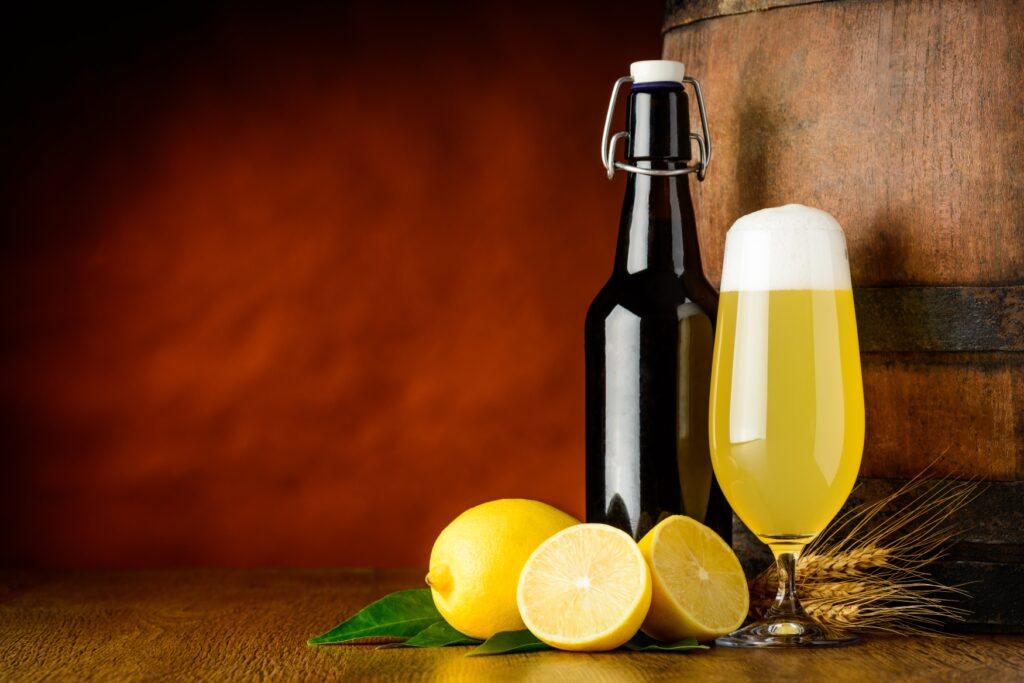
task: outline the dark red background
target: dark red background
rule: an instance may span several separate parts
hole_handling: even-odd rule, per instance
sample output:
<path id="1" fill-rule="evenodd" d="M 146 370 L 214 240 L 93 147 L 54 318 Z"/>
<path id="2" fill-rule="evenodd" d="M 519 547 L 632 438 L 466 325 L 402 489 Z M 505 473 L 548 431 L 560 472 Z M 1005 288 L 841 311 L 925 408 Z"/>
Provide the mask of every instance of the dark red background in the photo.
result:
<path id="1" fill-rule="evenodd" d="M 172 9 L 41 11 L 6 18 L 2 270 L 0 305 L 0 563 L 54 567 L 220 565 L 423 565 L 435 534 L 464 507 L 507 495 L 537 498 L 583 514 L 583 316 L 611 265 L 623 181 L 607 182 L 598 159 L 599 134 L 610 88 L 632 60 L 659 56 L 662 2 L 574 2 L 309 5 L 287 9 L 177 5 Z"/>

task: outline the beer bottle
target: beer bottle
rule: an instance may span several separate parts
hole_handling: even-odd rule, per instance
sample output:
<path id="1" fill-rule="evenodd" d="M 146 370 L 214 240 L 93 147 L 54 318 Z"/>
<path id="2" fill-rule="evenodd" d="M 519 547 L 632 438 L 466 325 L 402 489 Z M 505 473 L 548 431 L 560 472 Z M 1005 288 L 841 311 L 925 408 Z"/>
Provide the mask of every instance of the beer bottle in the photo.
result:
<path id="1" fill-rule="evenodd" d="M 685 514 L 711 527 L 727 541 L 731 541 L 731 514 L 713 474 L 708 444 L 708 407 L 717 295 L 703 273 L 688 178 L 693 172 L 702 180 L 712 153 L 699 83 L 685 76 L 683 64 L 662 59 L 631 64 L 631 77 L 619 79 L 612 94 L 602 142 L 602 158 L 611 179 L 617 169 L 628 172 L 612 275 L 591 304 L 585 321 L 586 389 L 586 521 L 609 523 L 639 539 L 666 515 Z M 627 130 L 609 138 L 612 116 L 619 88 L 630 82 L 627 109 Z M 700 110 L 703 135 L 689 133 L 689 101 L 683 83 L 693 87 Z M 615 144 L 625 137 L 625 163 L 614 160 Z M 694 141 L 700 160 L 691 164 Z"/>

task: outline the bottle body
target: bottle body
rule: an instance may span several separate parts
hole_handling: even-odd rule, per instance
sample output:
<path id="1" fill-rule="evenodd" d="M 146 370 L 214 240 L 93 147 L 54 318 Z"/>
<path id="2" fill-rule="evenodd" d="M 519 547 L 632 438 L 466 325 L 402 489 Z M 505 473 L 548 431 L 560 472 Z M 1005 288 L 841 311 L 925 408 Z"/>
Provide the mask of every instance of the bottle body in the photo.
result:
<path id="1" fill-rule="evenodd" d="M 686 176 L 653 176 L 633 174 L 628 176 L 614 271 L 589 308 L 585 324 L 586 382 L 586 477 L 587 521 L 609 523 L 639 539 L 665 516 L 683 513 L 711 527 L 727 541 L 731 541 L 731 513 L 713 475 L 708 438 L 708 408 L 717 294 L 703 275 L 696 236 L 696 226 Z M 685 127 L 685 117 L 675 111 L 681 105 L 685 113 L 685 93 L 654 92 L 645 104 L 630 96 L 630 135 L 648 137 L 656 148 L 659 133 L 678 135 L 681 131 L 658 131 L 659 123 L 672 118 Z M 632 155 L 631 162 L 647 168 L 676 168 L 686 162 L 681 153 L 679 158 Z M 633 130 L 646 122 L 655 124 L 638 135 Z"/>

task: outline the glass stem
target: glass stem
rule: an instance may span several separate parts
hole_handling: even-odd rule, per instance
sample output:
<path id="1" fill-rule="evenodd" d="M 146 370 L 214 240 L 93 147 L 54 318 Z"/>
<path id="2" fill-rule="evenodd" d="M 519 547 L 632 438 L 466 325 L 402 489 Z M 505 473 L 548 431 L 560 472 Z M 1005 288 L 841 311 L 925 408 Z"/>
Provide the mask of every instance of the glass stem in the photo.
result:
<path id="1" fill-rule="evenodd" d="M 776 558 L 779 584 L 776 597 L 772 606 L 766 614 L 766 618 L 795 617 L 805 618 L 806 614 L 796 595 L 796 567 L 800 552 L 787 550 L 776 553 Z"/>

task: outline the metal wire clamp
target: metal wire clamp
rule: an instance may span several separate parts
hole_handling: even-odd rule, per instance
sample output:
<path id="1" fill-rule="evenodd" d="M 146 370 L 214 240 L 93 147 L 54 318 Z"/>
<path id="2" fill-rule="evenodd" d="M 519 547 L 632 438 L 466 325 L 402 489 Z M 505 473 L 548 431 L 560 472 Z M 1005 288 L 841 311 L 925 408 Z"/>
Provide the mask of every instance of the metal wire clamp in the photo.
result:
<path id="1" fill-rule="evenodd" d="M 616 169 L 651 176 L 675 176 L 696 173 L 699 181 L 703 181 L 712 156 L 712 149 L 704 102 L 699 82 L 695 79 L 687 76 L 682 79 L 682 83 L 691 85 L 694 91 L 699 111 L 703 136 L 691 132 L 689 139 L 698 143 L 698 163 L 678 169 L 647 169 L 624 163 L 615 160 L 615 148 L 620 139 L 627 138 L 629 134 L 624 131 L 610 135 L 614 111 L 620 89 L 624 84 L 633 82 L 633 77 L 627 76 L 618 79 L 614 84 L 604 125 L 601 144 L 601 158 L 609 179 L 613 179 Z"/>

